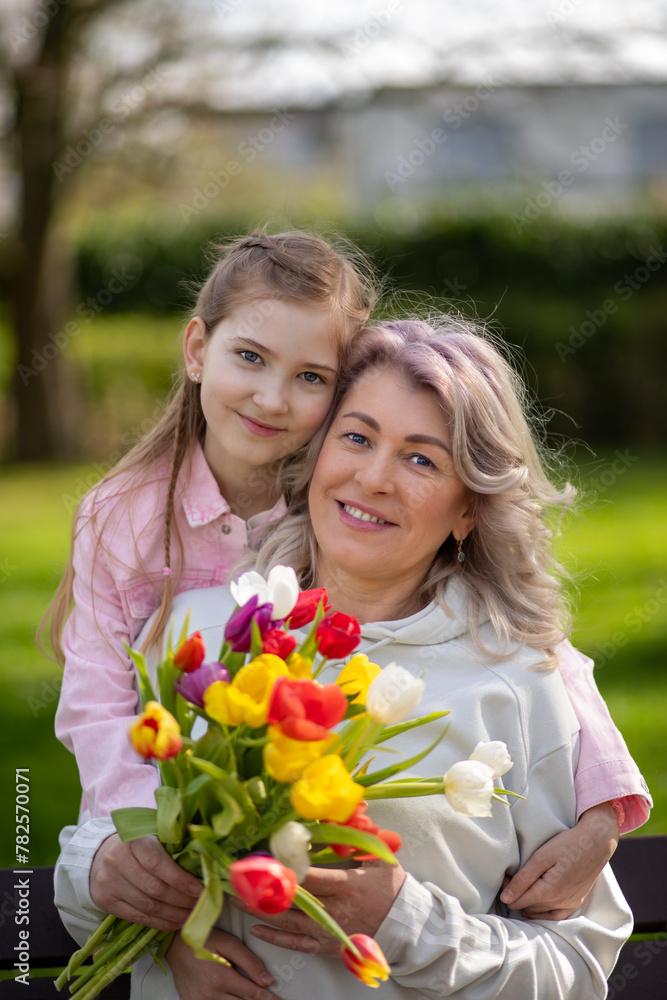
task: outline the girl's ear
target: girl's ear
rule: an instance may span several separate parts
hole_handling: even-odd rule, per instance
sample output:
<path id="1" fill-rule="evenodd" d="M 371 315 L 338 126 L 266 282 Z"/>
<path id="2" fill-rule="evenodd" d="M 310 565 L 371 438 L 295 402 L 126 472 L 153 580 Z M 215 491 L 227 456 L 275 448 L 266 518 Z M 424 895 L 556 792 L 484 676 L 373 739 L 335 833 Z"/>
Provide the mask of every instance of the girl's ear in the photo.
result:
<path id="1" fill-rule="evenodd" d="M 196 315 L 188 324 L 184 336 L 183 347 L 183 351 L 186 368 L 190 373 L 195 371 L 200 373 L 204 362 L 204 349 L 206 342 L 206 327 L 202 318 Z"/>

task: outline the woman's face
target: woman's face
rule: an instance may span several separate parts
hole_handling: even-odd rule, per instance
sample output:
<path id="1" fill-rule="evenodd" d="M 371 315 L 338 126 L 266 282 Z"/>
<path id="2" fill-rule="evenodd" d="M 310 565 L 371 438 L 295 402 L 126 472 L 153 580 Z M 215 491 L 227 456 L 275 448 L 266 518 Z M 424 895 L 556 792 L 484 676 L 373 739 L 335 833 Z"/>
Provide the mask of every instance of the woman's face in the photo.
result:
<path id="1" fill-rule="evenodd" d="M 309 495 L 310 512 L 319 549 L 321 578 L 340 571 L 362 580 L 395 582 L 414 580 L 417 587 L 426 574 L 442 544 L 452 531 L 456 538 L 465 537 L 475 523 L 469 513 L 472 496 L 454 471 L 450 447 L 450 435 L 445 415 L 431 392 L 410 388 L 398 373 L 383 368 L 364 375 L 345 397 L 324 442 L 312 480 Z"/>

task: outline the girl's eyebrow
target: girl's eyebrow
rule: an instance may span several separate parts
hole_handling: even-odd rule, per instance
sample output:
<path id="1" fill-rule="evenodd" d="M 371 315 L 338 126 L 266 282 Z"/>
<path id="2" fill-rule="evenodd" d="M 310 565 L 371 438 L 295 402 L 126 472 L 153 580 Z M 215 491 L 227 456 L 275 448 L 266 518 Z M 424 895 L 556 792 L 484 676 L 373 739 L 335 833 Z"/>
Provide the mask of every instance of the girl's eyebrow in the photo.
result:
<path id="1" fill-rule="evenodd" d="M 422 434 L 406 435 L 404 439 L 406 443 L 429 443 L 440 447 L 449 454 L 451 454 L 450 448 L 441 440 L 433 436 Z M 358 411 L 352 411 L 342 415 L 345 418 L 352 418 L 360 420 L 365 423 L 376 432 L 380 432 L 380 426 L 376 420 L 368 415 Z"/>
<path id="2" fill-rule="evenodd" d="M 275 359 L 275 352 L 265 345 L 255 341 L 250 338 L 239 336 L 235 336 L 231 338 L 232 342 L 235 346 L 245 346 L 257 353 L 261 353 L 271 359 Z M 317 362 L 304 362 L 299 366 L 306 370 L 318 370 L 327 372 L 337 377 L 338 375 L 338 370 L 329 365 Z"/>

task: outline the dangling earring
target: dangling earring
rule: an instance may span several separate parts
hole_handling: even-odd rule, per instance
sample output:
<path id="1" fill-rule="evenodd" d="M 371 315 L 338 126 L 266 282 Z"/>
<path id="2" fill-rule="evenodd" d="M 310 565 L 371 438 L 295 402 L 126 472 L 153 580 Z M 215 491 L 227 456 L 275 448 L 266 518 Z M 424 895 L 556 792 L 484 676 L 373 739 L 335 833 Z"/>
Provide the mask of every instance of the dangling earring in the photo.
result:
<path id="1" fill-rule="evenodd" d="M 462 549 L 462 545 L 463 539 L 459 537 L 458 542 L 458 548 L 457 557 L 459 564 L 464 564 L 466 556 Z"/>
<path id="2" fill-rule="evenodd" d="M 194 371 L 190 373 L 190 377 L 193 382 L 198 383 L 201 381 L 201 373 L 196 371 Z"/>

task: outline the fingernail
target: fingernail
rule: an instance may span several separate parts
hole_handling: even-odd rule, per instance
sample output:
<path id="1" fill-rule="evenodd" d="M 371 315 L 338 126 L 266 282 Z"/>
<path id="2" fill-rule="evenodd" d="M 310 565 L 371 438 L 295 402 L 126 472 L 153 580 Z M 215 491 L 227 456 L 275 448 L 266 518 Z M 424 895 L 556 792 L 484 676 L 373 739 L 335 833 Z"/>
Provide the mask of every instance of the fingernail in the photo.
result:
<path id="1" fill-rule="evenodd" d="M 259 981 L 262 985 L 267 986 L 271 985 L 274 981 L 272 975 L 265 973 L 259 976 Z"/>
<path id="2" fill-rule="evenodd" d="M 515 897 L 514 892 L 510 890 L 504 890 L 500 896 L 501 901 L 506 903 L 510 903 Z"/>

